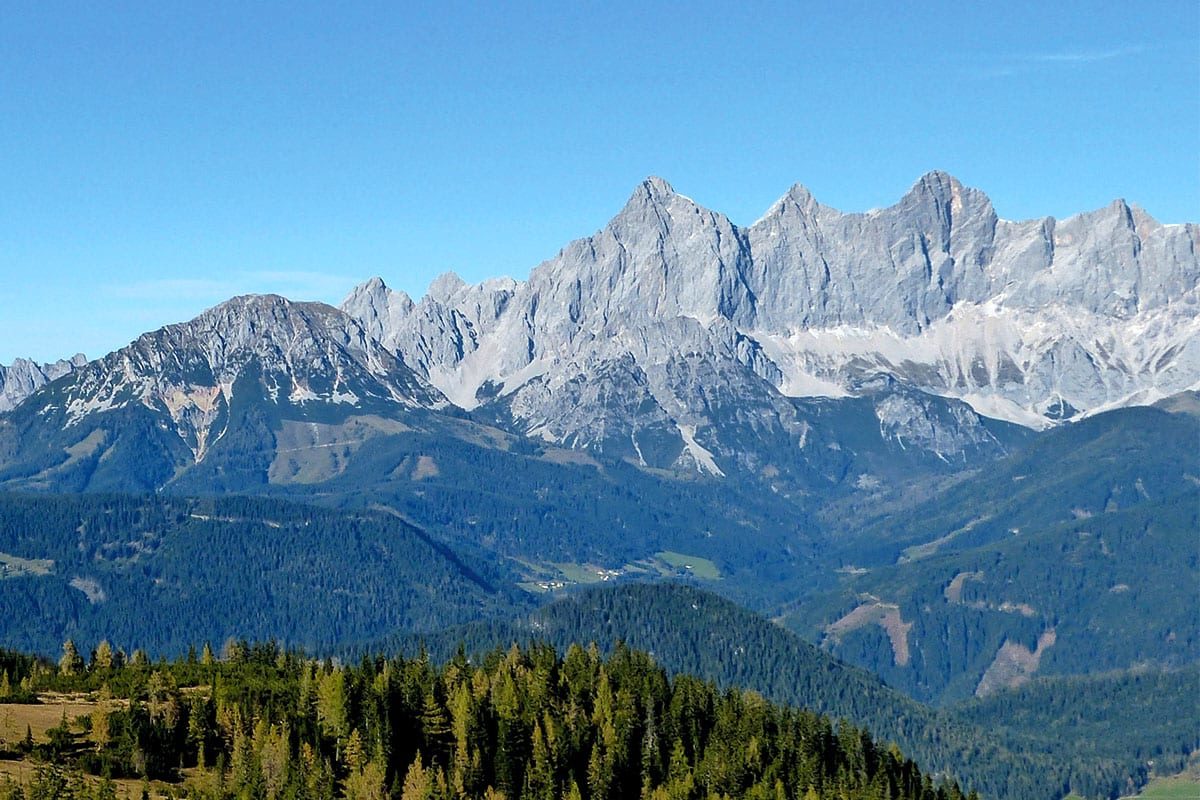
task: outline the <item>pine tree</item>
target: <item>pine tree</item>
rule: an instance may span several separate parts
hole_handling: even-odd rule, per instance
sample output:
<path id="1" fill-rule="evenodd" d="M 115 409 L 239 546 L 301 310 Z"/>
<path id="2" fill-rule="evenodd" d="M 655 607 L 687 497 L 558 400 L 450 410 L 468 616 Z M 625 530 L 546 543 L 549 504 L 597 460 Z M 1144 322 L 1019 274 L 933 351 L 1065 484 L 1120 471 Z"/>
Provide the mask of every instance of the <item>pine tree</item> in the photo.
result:
<path id="1" fill-rule="evenodd" d="M 362 769 L 348 776 L 345 785 L 345 800 L 385 800 L 386 796 L 385 787 L 386 772 L 382 763 L 375 759 L 363 765 Z M 426 796 L 432 797 L 432 794 Z"/>
<path id="2" fill-rule="evenodd" d="M 522 800 L 554 800 L 556 795 L 555 776 L 555 767 L 552 754 L 541 724 L 536 722 L 533 732 L 531 761 L 525 775 L 524 789 L 521 794 Z"/>
<path id="3" fill-rule="evenodd" d="M 272 726 L 265 733 L 261 742 L 255 742 L 261 764 L 262 777 L 267 800 L 273 800 L 280 797 L 287 777 L 289 765 L 289 747 L 290 735 L 286 723 L 280 726 Z"/>
<path id="4" fill-rule="evenodd" d="M 62 648 L 63 652 L 59 662 L 59 667 L 60 673 L 67 676 L 71 676 L 79 674 L 83 670 L 84 662 L 78 651 L 72 639 L 67 639 L 64 643 Z"/>
<path id="5" fill-rule="evenodd" d="M 367 758 L 362 736 L 358 728 L 354 728 L 350 733 L 343 751 L 344 763 L 347 770 L 352 774 L 360 772 L 366 764 Z"/>
<path id="6" fill-rule="evenodd" d="M 300 747 L 300 766 L 305 796 L 309 798 L 324 798 L 332 796 L 332 776 L 327 763 L 320 758 L 310 743 L 305 742 Z"/>
<path id="7" fill-rule="evenodd" d="M 471 689 L 466 681 L 456 684 L 451 691 L 450 703 L 451 723 L 454 747 L 451 782 L 458 796 L 476 793 L 481 787 L 477 786 L 479 774 L 474 768 L 472 753 L 472 740 L 474 733 L 474 707 Z M 473 753 L 478 759 L 478 750 Z"/>
<path id="8" fill-rule="evenodd" d="M 401 800 L 430 800 L 433 796 L 433 781 L 430 772 L 423 767 L 421 754 L 418 752 L 407 772 L 402 789 Z"/>
<path id="9" fill-rule="evenodd" d="M 430 757 L 430 763 L 444 763 L 450 740 L 451 727 L 444 708 L 437 700 L 432 688 L 424 693 L 420 722 L 424 743 Z"/>
<path id="10" fill-rule="evenodd" d="M 594 744 L 588 760 L 587 779 L 589 790 L 589 796 L 594 800 L 607 800 L 613 779 L 610 761 L 605 752 L 603 742 L 599 740 Z"/>
<path id="11" fill-rule="evenodd" d="M 91 715 L 92 728 L 91 735 L 96 744 L 97 752 L 103 750 L 110 740 L 110 719 L 112 694 L 108 684 L 104 684 L 98 692 L 97 701 Z"/>
<path id="12" fill-rule="evenodd" d="M 113 669 L 113 651 L 111 646 L 107 640 L 102 640 L 97 646 L 92 658 L 92 669 L 106 671 Z"/>
<path id="13" fill-rule="evenodd" d="M 659 744 L 657 727 L 653 707 L 648 705 L 642 740 L 641 757 L 641 779 L 643 787 L 657 786 L 661 780 L 661 755 L 659 751 Z"/>
<path id="14" fill-rule="evenodd" d="M 323 675 L 318 684 L 317 693 L 317 718 L 325 735 L 339 741 L 349 734 L 347 719 L 345 674 L 340 668 Z"/>

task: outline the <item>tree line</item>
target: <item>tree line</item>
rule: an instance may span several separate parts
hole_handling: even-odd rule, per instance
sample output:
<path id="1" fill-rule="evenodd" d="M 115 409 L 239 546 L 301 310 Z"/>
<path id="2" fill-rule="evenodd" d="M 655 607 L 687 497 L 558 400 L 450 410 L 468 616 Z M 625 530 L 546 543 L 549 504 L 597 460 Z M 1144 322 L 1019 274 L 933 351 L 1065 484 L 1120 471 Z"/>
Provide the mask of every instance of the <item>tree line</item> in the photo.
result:
<path id="1" fill-rule="evenodd" d="M 422 652 L 410 658 L 366 656 L 354 664 L 312 659 L 269 643 L 229 642 L 219 657 L 206 647 L 171 662 L 152 662 L 139 652 L 127 658 L 103 642 L 86 658 L 69 642 L 59 663 L 9 657 L 10 680 L 32 692 L 89 692 L 94 699 L 92 714 L 75 721 L 87 734 L 72 733 L 66 721 L 43 744 L 14 743 L 44 761 L 108 778 L 141 777 L 173 781 L 177 798 L 346 798 L 559 800 L 748 798 L 754 800 L 961 800 L 966 796 L 954 782 L 936 782 L 893 745 L 885 746 L 854 725 L 768 701 L 754 692 L 719 687 L 691 676 L 669 676 L 648 654 L 618 645 L 607 659 L 594 647 L 571 646 L 562 656 L 546 644 L 497 649 L 474 661 L 461 651 L 439 666 Z M 61 770 L 45 770 L 27 791 L 10 782 L 0 793 L 0 799 L 63 796 L 94 797 L 112 784 L 71 781 Z"/>

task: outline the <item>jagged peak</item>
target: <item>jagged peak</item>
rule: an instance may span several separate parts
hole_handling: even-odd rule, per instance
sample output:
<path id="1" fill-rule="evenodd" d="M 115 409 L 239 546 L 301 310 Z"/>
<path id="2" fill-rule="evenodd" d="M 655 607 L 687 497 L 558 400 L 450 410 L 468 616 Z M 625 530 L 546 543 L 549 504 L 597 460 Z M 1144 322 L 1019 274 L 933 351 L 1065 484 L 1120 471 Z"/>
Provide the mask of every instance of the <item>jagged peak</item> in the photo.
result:
<path id="1" fill-rule="evenodd" d="M 1105 205 L 1092 210 L 1080 212 L 1055 220 L 1056 225 L 1069 224 L 1079 222 L 1086 224 L 1094 224 L 1099 221 L 1116 219 L 1133 228 L 1151 230 L 1167 227 L 1139 205 L 1135 203 L 1130 203 L 1124 198 L 1117 197 Z M 1184 223 L 1188 227 L 1194 227 L 1192 223 Z"/>
<path id="2" fill-rule="evenodd" d="M 462 278 L 453 271 L 446 271 L 436 277 L 430 284 L 426 293 L 427 297 L 444 303 L 468 285 Z"/>
<path id="3" fill-rule="evenodd" d="M 649 206 L 659 206 L 667 204 L 674 198 L 681 197 L 667 181 L 657 176 L 649 176 L 636 187 L 623 209 L 622 214 Z"/>
<path id="4" fill-rule="evenodd" d="M 674 195 L 675 191 L 671 185 L 664 179 L 658 176 L 652 175 L 646 178 L 640 185 L 639 190 L 644 191 L 652 196 L 663 197 Z"/>
<path id="5" fill-rule="evenodd" d="M 983 192 L 966 186 L 949 172 L 935 169 L 923 174 L 897 202 L 886 209 L 876 209 L 864 212 L 840 211 L 827 207 L 820 203 L 806 186 L 800 183 L 793 184 L 788 191 L 773 204 L 754 225 L 782 214 L 789 208 L 797 208 L 807 212 L 814 212 L 819 208 L 826 208 L 832 212 L 852 215 L 877 213 L 882 210 L 891 210 L 925 204 L 932 200 L 936 203 L 964 205 L 990 209 L 990 200 Z"/>
<path id="6" fill-rule="evenodd" d="M 905 195 L 905 199 L 917 197 L 930 196 L 943 200 L 948 200 L 957 195 L 961 195 L 965 188 L 961 182 L 951 174 L 941 170 L 931 170 L 920 177 Z"/>
<path id="7" fill-rule="evenodd" d="M 340 309 L 345 310 L 349 307 L 364 302 L 373 303 L 381 301 L 390 304 L 395 303 L 398 299 L 401 304 L 411 304 L 411 300 L 405 292 L 391 289 L 380 276 L 374 276 L 353 287 L 339 305 Z"/>
<path id="8" fill-rule="evenodd" d="M 797 182 L 790 187 L 784 198 L 792 201 L 802 206 L 815 202 L 815 199 L 810 190 L 801 183 Z"/>
<path id="9" fill-rule="evenodd" d="M 486 292 L 514 292 L 518 287 L 520 282 L 509 276 L 500 276 L 487 279 L 478 286 Z"/>
<path id="10" fill-rule="evenodd" d="M 69 358 L 59 359 L 55 361 L 42 363 L 30 358 L 18 356 L 9 364 L 0 363 L 0 374 L 10 371 L 26 370 L 43 372 L 52 371 L 59 368 L 73 367 L 77 368 L 89 363 L 84 353 L 77 353 Z"/>
<path id="11" fill-rule="evenodd" d="M 810 191 L 802 184 L 797 182 L 791 186 L 787 192 L 771 205 L 763 215 L 749 226 L 753 228 L 765 222 L 779 217 L 784 214 L 790 209 L 799 209 L 809 214 L 820 206 Z"/>
<path id="12" fill-rule="evenodd" d="M 927 182 L 931 184 L 941 184 L 962 187 L 963 184 L 955 176 L 944 170 L 937 169 L 933 169 L 928 171 L 919 178 L 917 183 Z"/>
<path id="13" fill-rule="evenodd" d="M 893 209 L 909 209 L 932 206 L 948 208 L 955 218 L 962 215 L 973 216 L 978 214 L 991 215 L 995 213 L 989 197 L 982 191 L 965 185 L 954 176 L 942 170 L 932 170 L 921 177 L 910 189 Z"/>

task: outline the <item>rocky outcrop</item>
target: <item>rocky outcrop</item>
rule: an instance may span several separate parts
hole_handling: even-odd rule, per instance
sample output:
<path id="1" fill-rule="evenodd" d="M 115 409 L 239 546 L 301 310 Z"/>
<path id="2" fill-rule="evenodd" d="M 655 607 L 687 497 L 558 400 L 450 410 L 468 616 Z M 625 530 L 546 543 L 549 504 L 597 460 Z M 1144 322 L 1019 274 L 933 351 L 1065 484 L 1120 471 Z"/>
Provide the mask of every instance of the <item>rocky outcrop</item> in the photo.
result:
<path id="1" fill-rule="evenodd" d="M 9 366 L 0 365 L 0 413 L 10 410 L 35 391 L 47 383 L 74 371 L 87 363 L 86 357 L 80 353 L 69 359 L 64 359 L 48 364 L 39 364 L 28 359 L 18 358 Z"/>

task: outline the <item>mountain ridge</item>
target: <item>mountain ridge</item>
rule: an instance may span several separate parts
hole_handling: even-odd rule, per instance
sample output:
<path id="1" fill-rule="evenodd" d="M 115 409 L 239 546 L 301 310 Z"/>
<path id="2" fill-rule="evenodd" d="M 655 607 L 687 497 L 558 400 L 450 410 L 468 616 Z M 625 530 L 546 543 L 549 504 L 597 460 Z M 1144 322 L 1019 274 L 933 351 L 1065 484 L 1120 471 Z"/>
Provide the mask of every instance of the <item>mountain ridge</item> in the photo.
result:
<path id="1" fill-rule="evenodd" d="M 338 309 L 271 296 L 233 298 L 184 323 L 164 327 L 97 361 L 70 365 L 59 388 L 26 382 L 42 416 L 58 414 L 67 429 L 89 414 L 140 403 L 176 432 L 197 464 L 227 429 L 233 388 L 250 359 L 266 370 L 254 379 L 272 402 L 297 409 L 322 407 L 403 415 L 410 408 L 465 411 L 489 425 L 542 442 L 630 460 L 641 467 L 712 478 L 778 472 L 794 452 L 808 453 L 816 400 L 871 399 L 881 437 L 945 460 L 995 450 L 982 430 L 990 417 L 1036 430 L 1125 405 L 1147 405 L 1200 386 L 1200 259 L 1196 254 L 1197 225 L 1164 226 L 1123 201 L 1064 220 L 1002 221 L 985 195 L 936 170 L 922 177 L 895 205 L 852 215 L 824 206 L 797 183 L 757 223 L 745 228 L 679 194 L 662 178 L 647 178 L 603 230 L 570 243 L 521 282 L 501 277 L 472 285 L 450 272 L 438 277 L 418 302 L 375 277 L 356 287 Z"/>
<path id="2" fill-rule="evenodd" d="M 631 357 L 651 383 L 670 350 L 656 342 L 661 324 L 673 324 L 673 347 L 711 352 L 726 340 L 737 352 L 719 359 L 726 367 L 751 373 L 786 397 L 852 395 L 884 375 L 929 393 L 963 400 L 980 414 L 1040 429 L 1072 416 L 1132 404 L 1145 404 L 1200 385 L 1200 273 L 1194 224 L 1165 226 L 1123 200 L 1058 221 L 1050 217 L 1019 222 L 999 219 L 986 195 L 937 170 L 922 177 L 893 207 L 849 214 L 822 205 L 798 183 L 747 229 L 699 205 L 654 176 L 642 182 L 605 229 L 565 246 L 556 257 L 534 268 L 526 282 L 498 279 L 471 286 L 450 273 L 436 281 L 438 289 L 415 302 L 376 278 L 355 289 L 341 305 L 464 409 L 509 403 L 519 424 L 562 440 L 549 422 L 557 413 L 536 395 Z M 658 386 L 650 399 L 672 417 L 671 388 Z M 561 427 L 587 427 L 577 418 Z"/>
<path id="3" fill-rule="evenodd" d="M 84 354 L 78 353 L 69 359 L 63 359 L 50 363 L 38 363 L 28 358 L 17 358 L 8 366 L 0 364 L 0 413 L 10 410 L 43 385 L 78 369 L 89 362 Z"/>

